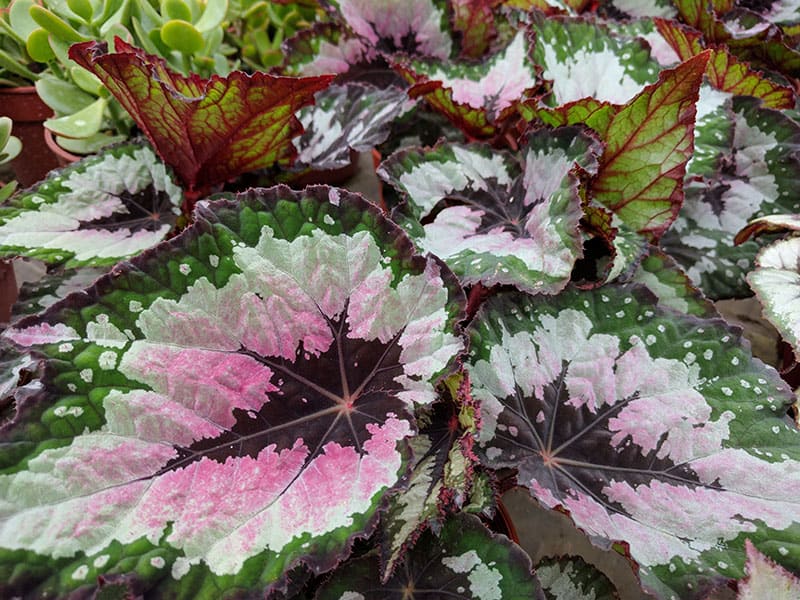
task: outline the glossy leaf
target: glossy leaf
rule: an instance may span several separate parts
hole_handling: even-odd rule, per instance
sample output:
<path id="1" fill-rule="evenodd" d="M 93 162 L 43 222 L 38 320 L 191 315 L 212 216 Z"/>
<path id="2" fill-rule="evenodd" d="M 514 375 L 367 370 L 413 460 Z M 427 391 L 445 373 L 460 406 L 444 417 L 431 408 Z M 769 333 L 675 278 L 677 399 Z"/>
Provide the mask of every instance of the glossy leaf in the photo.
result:
<path id="1" fill-rule="evenodd" d="M 414 103 L 410 101 L 403 90 L 391 87 L 382 89 L 370 86 L 352 83 L 345 85 L 333 85 L 317 95 L 315 106 L 303 108 L 299 116 L 305 131 L 297 142 L 298 154 L 294 169 L 310 167 L 317 170 L 337 169 L 350 164 L 351 151 L 368 152 L 386 140 L 392 122 L 413 107 Z"/>
<path id="2" fill-rule="evenodd" d="M 540 19 L 534 20 L 532 27 L 537 39 L 533 52 L 534 61 L 542 67 L 542 77 L 551 83 L 552 95 L 549 103 L 554 107 L 588 97 L 617 104 L 624 104 L 641 91 L 646 85 L 655 81 L 659 70 L 658 64 L 652 59 L 647 45 L 641 40 L 632 40 L 614 35 L 602 25 L 580 19 Z"/>
<path id="3" fill-rule="evenodd" d="M 267 167 L 279 161 L 292 159 L 296 153 L 290 139 L 301 131 L 295 114 L 301 107 L 312 103 L 314 93 L 326 87 L 332 77 L 298 78 L 275 77 L 260 72 L 250 75 L 237 71 L 224 78 L 215 75 L 205 80 L 196 75 L 186 77 L 169 70 L 162 58 L 149 55 L 117 38 L 115 45 L 117 53 L 109 53 L 105 43 L 91 42 L 72 46 L 69 57 L 97 76 L 131 115 L 166 163 L 170 165 L 191 191 L 203 191 L 245 172 Z"/>
<path id="4" fill-rule="evenodd" d="M 407 553 L 403 565 L 383 584 L 379 578 L 378 558 L 373 555 L 343 565 L 317 595 L 317 600 L 411 600 L 433 598 L 447 598 L 455 600 L 528 600 L 537 597 L 538 584 L 530 572 L 530 559 L 520 548 L 499 534 L 493 534 L 473 515 L 459 514 L 448 519 L 438 537 L 428 530 L 411 551 Z"/>
<path id="5" fill-rule="evenodd" d="M 554 558 L 548 558 L 536 565 L 535 573 L 540 582 L 547 600 L 618 600 L 619 596 L 615 587 L 607 577 L 593 565 L 589 564 L 577 556 L 565 556 Z"/>
<path id="6" fill-rule="evenodd" d="M 742 97 L 730 98 L 725 94 L 704 87 L 698 107 L 695 154 L 687 167 L 684 205 L 672 229 L 662 239 L 663 248 L 680 262 L 695 283 L 712 299 L 750 295 L 744 276 L 752 269 L 754 258 L 761 243 L 749 242 L 734 247 L 734 236 L 753 219 L 774 214 L 800 212 L 800 180 L 796 175 L 800 166 L 796 150 L 800 141 L 800 124 L 783 113 L 760 106 L 758 100 Z"/>
<path id="7" fill-rule="evenodd" d="M 472 343 L 468 367 L 473 383 L 473 395 L 482 402 L 481 444 L 488 466 L 517 468 L 517 478 L 544 507 L 564 507 L 578 527 L 595 540 L 624 541 L 645 589 L 661 597 L 698 598 L 706 585 L 743 575 L 746 538 L 791 570 L 800 567 L 800 524 L 796 515 L 798 479 L 792 474 L 800 464 L 800 431 L 785 415 L 795 398 L 773 369 L 752 358 L 739 333 L 716 319 L 700 319 L 657 308 L 651 295 L 640 288 L 605 286 L 592 292 L 569 290 L 551 298 L 506 294 L 489 299 L 470 326 Z"/>
<path id="8" fill-rule="evenodd" d="M 439 261 L 414 254 L 410 240 L 365 199 L 330 187 L 310 187 L 300 193 L 281 186 L 197 206 L 195 224 L 180 236 L 117 268 L 94 286 L 51 307 L 43 316 L 24 320 L 5 333 L 15 344 L 44 353 L 49 358 L 42 396 L 2 432 L 4 472 L 0 477 L 4 521 L 0 527 L 0 596 L 92 595 L 100 582 L 116 582 L 130 595 L 221 597 L 230 594 L 268 595 L 287 584 L 285 573 L 303 563 L 311 573 L 324 573 L 346 557 L 355 538 L 371 534 L 386 494 L 400 484 L 409 467 L 407 438 L 415 433 L 414 407 L 433 403 L 437 378 L 448 374 L 464 343 L 455 326 L 463 317 L 463 297 L 452 275 Z"/>
<path id="9" fill-rule="evenodd" d="M 411 217 L 426 224 L 405 222 L 418 247 L 442 258 L 466 284 L 482 283 L 486 286 L 509 284 L 531 293 L 556 293 L 568 283 L 575 261 L 583 252 L 578 224 L 582 214 L 577 179 L 573 171 L 581 167 L 590 173 L 596 169 L 596 156 L 601 150 L 599 143 L 576 128 L 564 128 L 552 131 L 536 131 L 528 137 L 518 155 L 495 151 L 484 145 L 442 144 L 430 150 L 413 149 L 401 152 L 383 163 L 378 173 L 405 195 Z"/>
<path id="10" fill-rule="evenodd" d="M 413 85 L 409 92 L 412 97 L 423 96 L 435 108 L 471 136 L 478 138 L 490 137 L 497 132 L 497 123 L 505 116 L 514 112 L 514 107 L 527 98 L 526 94 L 538 85 L 536 68 L 530 58 L 530 43 L 524 31 L 520 31 L 504 48 L 476 64 L 471 62 L 407 60 L 399 62 L 395 68 Z"/>
<path id="11" fill-rule="evenodd" d="M 52 172 L 48 178 L 17 195 L 0 208 L 0 256 L 29 256 L 51 264 L 64 263 L 67 267 L 111 265 L 123 259 L 136 255 L 166 238 L 176 223 L 184 199 L 183 192 L 168 169 L 156 156 L 150 147 L 138 142 L 131 142 L 109 148 L 59 171 Z"/>
<path id="12" fill-rule="evenodd" d="M 614 211 L 626 225 L 638 232 L 656 239 L 666 230 L 675 218 L 683 200 L 683 181 L 686 165 L 693 148 L 693 133 L 699 89 L 708 58 L 708 54 L 701 54 L 672 69 L 661 72 L 658 83 L 647 87 L 616 114 L 610 124 L 604 140 L 608 146 L 601 159 L 598 175 L 591 188 L 594 199 Z"/>

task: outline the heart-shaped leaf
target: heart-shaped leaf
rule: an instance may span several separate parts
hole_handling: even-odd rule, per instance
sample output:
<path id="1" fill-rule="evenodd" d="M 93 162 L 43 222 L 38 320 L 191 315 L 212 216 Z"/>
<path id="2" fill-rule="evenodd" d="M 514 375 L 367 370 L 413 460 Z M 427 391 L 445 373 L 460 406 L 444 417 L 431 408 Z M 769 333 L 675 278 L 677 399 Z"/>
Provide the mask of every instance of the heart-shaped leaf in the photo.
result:
<path id="1" fill-rule="evenodd" d="M 310 187 L 300 193 L 281 186 L 197 206 L 195 224 L 180 236 L 117 268 L 85 292 L 71 295 L 38 318 L 24 320 L 5 334 L 18 345 L 44 353 L 49 361 L 40 398 L 21 409 L 3 432 L 0 541 L 0 595 L 92 595 L 103 582 L 119 582 L 127 594 L 198 597 L 245 593 L 260 597 L 281 586 L 285 573 L 301 564 L 319 575 L 345 558 L 355 537 L 370 535 L 385 497 L 405 476 L 410 461 L 406 439 L 415 432 L 414 407 L 433 403 L 437 379 L 449 373 L 464 343 L 455 326 L 463 317 L 464 298 L 452 274 L 437 260 L 416 255 L 410 240 L 375 207 L 357 195 L 327 187 Z"/>
<path id="2" fill-rule="evenodd" d="M 268 167 L 281 160 L 291 160 L 296 152 L 290 140 L 301 131 L 295 114 L 301 107 L 312 103 L 314 93 L 327 87 L 333 76 L 305 78 L 278 77 L 259 72 L 251 75 L 236 70 L 224 78 L 216 75 L 207 80 L 195 75 L 186 77 L 170 70 L 163 59 L 147 54 L 117 38 L 115 42 L 116 53 L 109 53 L 107 43 L 88 42 L 74 45 L 70 50 L 70 58 L 96 75 L 131 115 L 164 161 L 172 167 L 190 191 L 200 193 L 245 172 Z"/>
<path id="3" fill-rule="evenodd" d="M 96 155 L 84 159 L 62 170 L 53 172 L 43 181 L 17 195 L 0 208 L 0 256 L 29 256 L 52 264 L 63 263 L 68 267 L 112 265 L 122 259 L 133 256 L 165 239 L 176 223 L 184 197 L 171 172 L 156 156 L 150 147 L 140 142 L 130 142 L 109 148 Z"/>
<path id="4" fill-rule="evenodd" d="M 596 168 L 596 156 L 601 150 L 599 142 L 576 128 L 563 128 L 552 131 L 540 130 L 527 136 L 518 155 L 495 151 L 487 145 L 442 144 L 430 150 L 414 149 L 400 152 L 382 164 L 379 173 L 406 196 L 411 217 L 427 224 L 405 222 L 419 247 L 444 259 L 465 284 L 480 282 L 487 286 L 509 284 L 532 293 L 556 293 L 568 283 L 575 260 L 582 254 L 582 239 L 577 227 L 582 214 L 576 172 L 581 168 L 592 173 Z"/>
<path id="5" fill-rule="evenodd" d="M 519 481 L 545 506 L 566 508 L 576 525 L 591 537 L 626 543 L 646 589 L 663 597 L 699 598 L 705 585 L 743 575 L 746 538 L 789 569 L 800 568 L 800 519 L 797 515 L 800 431 L 785 414 L 795 398 L 773 369 L 752 358 L 739 333 L 717 319 L 700 319 L 657 308 L 651 295 L 639 288 L 605 286 L 591 291 L 568 290 L 554 297 L 507 294 L 490 298 L 470 325 L 472 341 L 469 364 L 474 397 L 482 402 L 482 446 L 487 466 L 516 468 Z"/>

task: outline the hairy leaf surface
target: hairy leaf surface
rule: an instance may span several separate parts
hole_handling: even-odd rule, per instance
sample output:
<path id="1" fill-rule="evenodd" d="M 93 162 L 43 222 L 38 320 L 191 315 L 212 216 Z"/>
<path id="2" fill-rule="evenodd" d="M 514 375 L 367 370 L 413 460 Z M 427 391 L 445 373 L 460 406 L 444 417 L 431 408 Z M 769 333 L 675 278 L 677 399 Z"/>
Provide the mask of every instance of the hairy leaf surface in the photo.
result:
<path id="1" fill-rule="evenodd" d="M 185 77 L 169 69 L 163 59 L 147 54 L 117 38 L 115 45 L 117 52 L 110 54 L 106 43 L 88 42 L 72 46 L 69 57 L 98 77 L 131 115 L 165 162 L 170 165 L 188 188 L 194 191 L 205 191 L 242 173 L 270 166 L 279 161 L 293 159 L 296 152 L 290 140 L 302 129 L 295 115 L 301 107 L 312 103 L 314 93 L 327 87 L 333 76 L 302 78 L 278 77 L 259 72 L 251 75 L 236 70 L 224 78 L 217 75 L 204 79 L 196 75 Z"/>
<path id="2" fill-rule="evenodd" d="M 449 518 L 438 536 L 428 530 L 411 551 L 407 553 L 403 563 L 385 583 L 380 582 L 378 559 L 373 555 L 343 565 L 317 595 L 317 600 L 410 600 L 434 598 L 445 598 L 457 600 L 527 600 L 537 597 L 538 583 L 531 573 L 530 559 L 524 551 L 503 536 L 491 533 L 475 516 L 461 513 Z"/>
<path id="3" fill-rule="evenodd" d="M 482 402 L 482 447 L 489 465 L 518 469 L 518 479 L 544 507 L 564 506 L 577 526 L 591 536 L 626 542 L 645 588 L 666 597 L 694 598 L 716 580 L 743 576 L 744 546 L 746 538 L 791 570 L 800 567 L 800 524 L 796 513 L 800 432 L 785 414 L 794 397 L 774 370 L 753 359 L 738 333 L 719 320 L 683 316 L 657 307 L 652 296 L 640 288 L 605 286 L 590 292 L 566 291 L 553 298 L 508 294 L 489 299 L 471 326 L 472 347 L 469 364 L 474 396 Z"/>
<path id="4" fill-rule="evenodd" d="M 0 256 L 27 256 L 52 264 L 63 263 L 68 267 L 95 265 L 112 265 L 122 259 L 134 256 L 163 240 L 174 227 L 184 198 L 183 191 L 168 168 L 160 161 L 149 146 L 135 141 L 109 148 L 60 170 L 51 172 L 47 178 L 13 197 L 0 208 Z"/>
<path id="5" fill-rule="evenodd" d="M 594 172 L 600 147 L 598 142 L 576 128 L 563 128 L 551 131 L 541 130 L 529 135 L 518 155 L 495 151 L 486 145 L 442 144 L 430 150 L 409 150 L 398 153 L 381 165 L 380 174 L 406 196 L 411 217 L 428 224 L 408 224 L 410 233 L 420 248 L 441 257 L 465 283 L 510 284 L 532 293 L 555 293 L 566 285 L 575 261 L 582 253 L 578 224 L 582 215 L 577 179 L 572 172 L 579 167 Z"/>
<path id="6" fill-rule="evenodd" d="M 234 200 L 199 205 L 195 224 L 181 236 L 118 268 L 85 292 L 67 297 L 40 317 L 22 321 L 5 335 L 17 344 L 47 354 L 49 371 L 41 397 L 18 416 L 1 435 L 7 470 L 0 477 L 3 517 L 0 527 L 0 591 L 4 596 L 91 593 L 98 581 L 124 577 L 129 593 L 218 597 L 237 590 L 263 595 L 279 587 L 285 573 L 303 563 L 315 574 L 327 571 L 346 556 L 353 539 L 370 533 L 387 492 L 397 486 L 410 464 L 406 439 L 415 432 L 414 406 L 433 403 L 437 378 L 447 374 L 464 343 L 454 326 L 462 317 L 463 297 L 452 274 L 438 260 L 414 255 L 412 243 L 372 205 L 356 195 L 326 187 L 311 187 L 300 193 L 281 186 L 240 195 Z"/>

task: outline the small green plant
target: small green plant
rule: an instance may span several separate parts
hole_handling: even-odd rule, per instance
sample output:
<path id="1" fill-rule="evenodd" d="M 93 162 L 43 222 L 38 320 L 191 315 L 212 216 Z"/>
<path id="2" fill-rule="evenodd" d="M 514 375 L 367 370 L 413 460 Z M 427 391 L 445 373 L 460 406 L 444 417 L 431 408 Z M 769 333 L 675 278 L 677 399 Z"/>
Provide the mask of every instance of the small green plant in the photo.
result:
<path id="1" fill-rule="evenodd" d="M 21 151 L 21 143 L 19 139 L 11 134 L 13 124 L 10 118 L 6 117 L 0 117 L 0 165 L 6 164 L 15 158 Z M 0 190 L 0 202 L 4 202 L 13 194 L 17 186 L 16 180 L 4 185 Z"/>

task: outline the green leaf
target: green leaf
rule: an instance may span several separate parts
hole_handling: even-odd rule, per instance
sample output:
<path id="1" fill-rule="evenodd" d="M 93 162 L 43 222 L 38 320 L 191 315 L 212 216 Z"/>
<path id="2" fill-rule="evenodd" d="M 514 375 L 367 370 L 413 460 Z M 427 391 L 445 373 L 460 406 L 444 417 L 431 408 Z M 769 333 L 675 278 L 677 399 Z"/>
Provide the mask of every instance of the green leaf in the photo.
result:
<path id="1" fill-rule="evenodd" d="M 84 138 L 89 137 L 95 134 L 101 129 L 105 112 L 108 102 L 105 98 L 97 98 L 93 103 L 77 112 L 63 117 L 49 119 L 44 122 L 45 127 L 58 135 L 70 138 Z"/>
<path id="2" fill-rule="evenodd" d="M 58 114 L 67 115 L 75 113 L 89 106 L 95 101 L 94 97 L 88 94 L 71 83 L 57 78 L 50 74 L 43 74 L 36 83 L 37 95 L 52 109 Z"/>
<path id="3" fill-rule="evenodd" d="M 693 132 L 699 89 L 709 55 L 705 53 L 692 58 L 673 69 L 662 71 L 658 83 L 647 87 L 616 114 L 609 125 L 605 140 L 607 147 L 601 159 L 598 175 L 591 185 L 591 193 L 596 200 L 616 213 L 625 224 L 642 234 L 657 240 L 676 217 L 683 200 L 683 180 L 687 162 L 693 149 Z"/>

